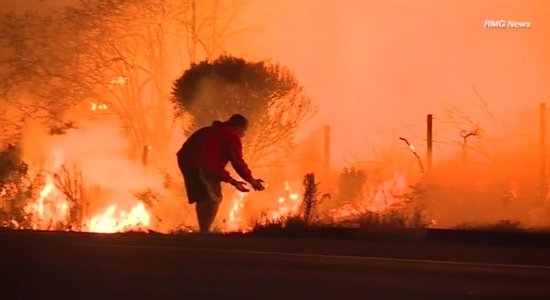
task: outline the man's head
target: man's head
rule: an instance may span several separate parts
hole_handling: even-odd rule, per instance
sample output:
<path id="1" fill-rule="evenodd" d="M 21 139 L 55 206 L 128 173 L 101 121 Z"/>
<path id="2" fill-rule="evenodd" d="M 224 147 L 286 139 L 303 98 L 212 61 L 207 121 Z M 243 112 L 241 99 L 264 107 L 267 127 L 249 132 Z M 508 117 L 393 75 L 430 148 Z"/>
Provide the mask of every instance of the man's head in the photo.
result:
<path id="1" fill-rule="evenodd" d="M 226 121 L 227 125 L 231 128 L 236 131 L 239 136 L 242 137 L 244 136 L 248 128 L 248 121 L 243 115 L 239 114 L 234 114 Z"/>

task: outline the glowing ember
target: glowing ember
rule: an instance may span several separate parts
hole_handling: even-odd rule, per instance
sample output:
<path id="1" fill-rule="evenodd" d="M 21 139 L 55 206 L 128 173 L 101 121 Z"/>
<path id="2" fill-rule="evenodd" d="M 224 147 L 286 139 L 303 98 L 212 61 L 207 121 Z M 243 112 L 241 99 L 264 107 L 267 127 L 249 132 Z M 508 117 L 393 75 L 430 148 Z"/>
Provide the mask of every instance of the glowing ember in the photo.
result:
<path id="1" fill-rule="evenodd" d="M 409 142 L 406 138 L 400 137 L 399 139 L 406 143 L 411 151 L 414 155 L 418 161 L 421 171 L 424 175 L 425 172 L 422 160 L 416 151 L 414 145 Z"/>
<path id="2" fill-rule="evenodd" d="M 103 110 L 107 110 L 108 108 L 108 106 L 106 104 L 102 103 L 97 103 L 93 102 L 90 104 L 90 108 L 92 111 Z"/>
<path id="3" fill-rule="evenodd" d="M 302 202 L 298 193 L 293 193 L 288 182 L 285 182 L 285 196 L 277 198 L 273 206 L 264 211 L 259 223 L 264 224 L 280 222 L 289 217 L 296 215 L 299 211 L 300 206 Z M 253 228 L 251 224 L 247 224 L 245 218 L 243 217 L 244 213 L 245 193 L 239 193 L 234 196 L 228 216 L 224 221 L 224 225 L 223 232 L 250 232 Z"/>
<path id="4" fill-rule="evenodd" d="M 110 233 L 130 231 L 146 231 L 150 223 L 150 216 L 143 203 L 140 202 L 128 212 L 122 211 L 116 213 L 117 207 L 116 205 L 112 205 L 107 208 L 104 213 L 98 215 L 91 218 L 88 223 L 88 231 L 100 233 Z"/>
<path id="5" fill-rule="evenodd" d="M 127 82 L 127 78 L 123 76 L 119 76 L 114 79 L 110 81 L 109 86 L 109 88 L 112 88 L 116 85 L 122 86 L 126 84 Z"/>
<path id="6" fill-rule="evenodd" d="M 281 222 L 285 218 L 294 216 L 298 214 L 299 210 L 302 200 L 298 193 L 293 193 L 287 180 L 285 183 L 285 188 L 286 196 L 279 198 L 277 202 L 277 208 L 272 209 L 268 210 L 265 214 L 265 219 L 262 223 Z"/>

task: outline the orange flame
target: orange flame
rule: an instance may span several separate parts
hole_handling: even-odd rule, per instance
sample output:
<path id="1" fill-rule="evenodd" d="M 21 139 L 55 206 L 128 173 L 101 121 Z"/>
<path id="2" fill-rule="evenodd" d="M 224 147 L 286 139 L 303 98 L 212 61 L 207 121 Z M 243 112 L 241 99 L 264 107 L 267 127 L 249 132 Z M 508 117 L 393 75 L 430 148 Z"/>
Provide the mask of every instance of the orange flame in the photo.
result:
<path id="1" fill-rule="evenodd" d="M 112 205 L 107 208 L 104 213 L 96 215 L 89 220 L 87 230 L 91 232 L 102 233 L 110 233 L 130 231 L 145 231 L 149 227 L 151 218 L 143 203 L 140 202 L 127 213 L 124 211 L 119 211 L 116 216 L 115 213 L 118 205 Z"/>
<path id="2" fill-rule="evenodd" d="M 32 215 L 32 228 L 43 230 L 55 229 L 57 225 L 69 225 L 69 203 L 66 198 L 56 187 L 52 174 L 59 170 L 63 164 L 63 151 L 54 151 L 52 166 L 50 172 L 45 172 L 45 185 L 41 190 L 37 199 L 29 203 L 25 210 Z M 129 231 L 145 231 L 150 225 L 151 217 L 143 203 L 139 202 L 128 212 L 124 211 L 117 211 L 117 204 L 110 205 L 105 211 L 92 217 L 85 223 L 83 227 L 77 225 L 76 230 L 103 233 L 109 233 Z"/>
<path id="3" fill-rule="evenodd" d="M 225 227 L 223 231 L 226 232 L 244 232 L 249 230 L 245 229 L 243 223 L 242 212 L 244 204 L 245 193 L 237 192 L 236 196 L 234 196 L 228 218 L 225 222 Z"/>
<path id="4" fill-rule="evenodd" d="M 268 210 L 265 215 L 265 220 L 263 220 L 263 223 L 267 223 L 280 222 L 285 218 L 291 217 L 296 215 L 299 211 L 300 206 L 302 201 L 298 193 L 293 193 L 288 182 L 289 181 L 285 181 L 285 188 L 286 196 L 282 197 L 279 197 L 276 208 Z"/>
<path id="5" fill-rule="evenodd" d="M 68 210 L 69 206 L 67 201 L 60 193 L 56 193 L 55 184 L 52 175 L 55 172 L 61 167 L 63 160 L 63 152 L 59 151 L 53 151 L 52 172 L 44 172 L 45 184 L 39 194 L 39 196 L 35 201 L 28 204 L 25 210 L 32 215 L 34 229 L 47 230 L 53 225 L 61 224 L 66 222 L 68 215 Z"/>
<path id="6" fill-rule="evenodd" d="M 104 103 L 97 103 L 93 102 L 90 104 L 90 108 L 92 111 L 101 110 L 107 110 L 108 108 L 108 106 Z"/>
<path id="7" fill-rule="evenodd" d="M 285 182 L 285 191 L 286 195 L 278 198 L 273 207 L 267 209 L 260 220 L 260 224 L 274 223 L 283 221 L 286 218 L 296 215 L 299 211 L 300 206 L 302 202 L 298 193 L 292 192 L 289 182 Z M 222 231 L 227 233 L 230 232 L 250 232 L 253 228 L 250 224 L 246 224 L 243 217 L 244 211 L 244 202 L 246 194 L 238 192 L 232 200 L 231 208 L 229 211 L 228 216 L 224 221 L 224 227 Z"/>

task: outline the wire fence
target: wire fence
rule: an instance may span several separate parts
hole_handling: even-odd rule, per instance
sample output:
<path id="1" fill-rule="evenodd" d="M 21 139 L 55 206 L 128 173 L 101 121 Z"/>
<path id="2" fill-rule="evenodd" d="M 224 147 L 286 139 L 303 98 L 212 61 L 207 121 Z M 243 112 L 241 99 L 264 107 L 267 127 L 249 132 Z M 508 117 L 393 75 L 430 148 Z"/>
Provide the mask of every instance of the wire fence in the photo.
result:
<path id="1" fill-rule="evenodd" d="M 525 109 L 497 114 L 486 112 L 471 114 L 454 109 L 449 110 L 443 114 L 433 116 L 432 149 L 432 157 L 434 165 L 446 160 L 464 160 L 463 163 L 483 165 L 491 165 L 501 157 L 511 157 L 516 161 L 524 161 L 531 164 L 534 157 L 540 157 L 541 109 L 533 106 Z M 361 146 L 350 149 L 346 155 L 345 164 L 351 164 L 359 162 L 372 162 L 382 156 L 409 156 L 411 160 L 415 160 L 408 145 L 398 138 L 404 137 L 412 144 L 422 160 L 426 163 L 427 155 L 427 122 L 425 118 L 417 122 L 395 127 L 364 131 L 365 141 Z M 322 162 L 322 148 L 324 136 L 322 130 L 318 130 L 315 134 L 317 152 L 316 157 L 318 161 Z M 548 122 L 550 118 L 546 118 L 544 126 L 550 128 Z M 545 107 L 544 111 L 547 116 L 550 109 Z M 333 155 L 332 164 L 341 164 L 335 163 Z"/>

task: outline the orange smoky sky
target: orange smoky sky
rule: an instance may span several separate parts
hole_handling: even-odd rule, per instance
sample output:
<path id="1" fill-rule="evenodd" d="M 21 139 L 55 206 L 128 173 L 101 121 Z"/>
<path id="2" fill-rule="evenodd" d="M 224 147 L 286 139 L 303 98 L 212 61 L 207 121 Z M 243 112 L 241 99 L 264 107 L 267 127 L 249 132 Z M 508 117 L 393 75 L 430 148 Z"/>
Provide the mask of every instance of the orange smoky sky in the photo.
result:
<path id="1" fill-rule="evenodd" d="M 296 74 L 319 109 L 316 119 L 300 132 L 304 135 L 323 124 L 331 124 L 333 131 L 333 160 L 337 163 L 350 152 L 357 151 L 367 154 L 376 144 L 379 133 L 396 134 L 394 141 L 398 143 L 399 128 L 410 128 L 406 133 L 417 134 L 416 143 L 424 143 L 426 114 L 434 114 L 435 118 L 443 116 L 450 106 L 456 106 L 474 114 L 479 104 L 474 88 L 486 103 L 491 113 L 497 116 L 520 110 L 536 109 L 540 101 L 550 101 L 550 1 L 458 0 L 321 0 L 276 0 L 270 1 L 249 1 L 243 8 L 240 25 L 245 31 L 228 50 L 259 59 L 271 59 L 290 67 Z M 483 23 L 487 20 L 531 21 L 531 28 L 486 28 Z"/>
<path id="2" fill-rule="evenodd" d="M 55 8 L 62 7 L 68 5 L 72 5 L 78 2 L 78 0 L 0 0 L 0 11 L 10 10 L 12 11 L 40 9 Z"/>
<path id="3" fill-rule="evenodd" d="M 399 145 L 398 137 L 405 134 L 413 143 L 420 144 L 419 151 L 423 152 L 426 114 L 433 114 L 436 120 L 445 115 L 450 106 L 458 107 L 476 118 L 480 115 L 480 101 L 474 90 L 479 93 L 491 113 L 497 116 L 517 111 L 536 109 L 539 102 L 550 100 L 550 1 L 538 0 L 340 0 L 243 0 L 233 25 L 240 32 L 229 39 L 225 47 L 228 53 L 252 59 L 268 59 L 289 67 L 297 76 L 318 108 L 318 116 L 299 131 L 299 138 L 306 137 L 326 124 L 333 127 L 332 161 L 338 165 L 349 153 L 359 152 L 368 157 L 373 147 L 386 147 L 380 142 L 381 136 Z M 15 1 L 1 0 L 2 8 L 20 8 L 57 6 L 79 2 L 75 0 L 35 0 Z M 531 21 L 531 28 L 485 28 L 486 20 Z M 454 138 L 459 134 L 452 132 Z M 436 121 L 435 130 L 439 129 Z"/>

